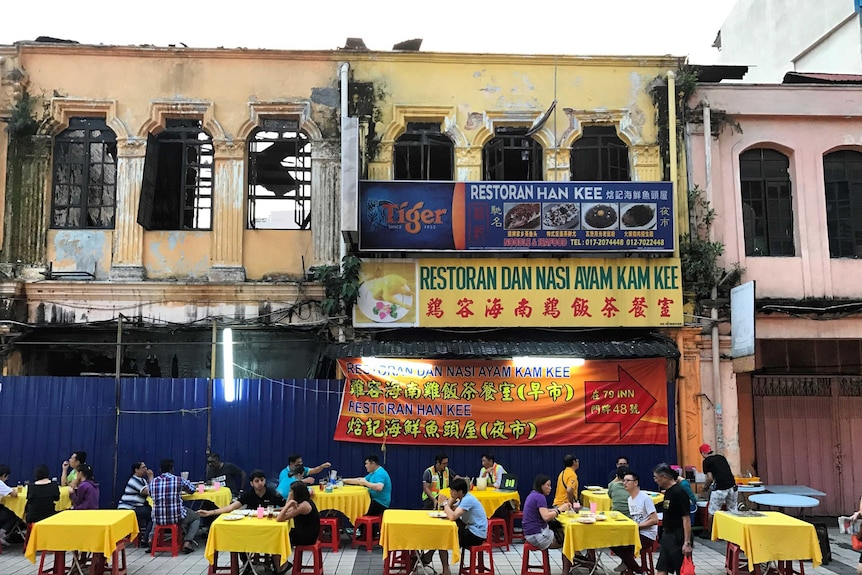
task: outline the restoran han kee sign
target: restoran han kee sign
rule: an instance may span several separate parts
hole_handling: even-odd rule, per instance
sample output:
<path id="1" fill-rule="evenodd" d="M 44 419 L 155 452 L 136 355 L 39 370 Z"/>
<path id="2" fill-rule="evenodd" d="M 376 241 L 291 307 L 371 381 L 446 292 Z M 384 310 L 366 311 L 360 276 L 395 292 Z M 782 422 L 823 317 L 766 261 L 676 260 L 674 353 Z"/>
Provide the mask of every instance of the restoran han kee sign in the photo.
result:
<path id="1" fill-rule="evenodd" d="M 353 310 L 353 324 L 358 327 L 661 327 L 681 326 L 683 321 L 682 281 L 679 258 L 654 258 L 598 259 L 590 258 L 550 259 L 495 258 L 478 259 L 362 260 L 359 295 Z"/>
<path id="2" fill-rule="evenodd" d="M 414 181 L 361 181 L 359 189 L 359 248 L 368 251 L 543 251 L 569 252 L 673 252 L 675 236 L 673 189 L 671 182 L 436 182 Z"/>

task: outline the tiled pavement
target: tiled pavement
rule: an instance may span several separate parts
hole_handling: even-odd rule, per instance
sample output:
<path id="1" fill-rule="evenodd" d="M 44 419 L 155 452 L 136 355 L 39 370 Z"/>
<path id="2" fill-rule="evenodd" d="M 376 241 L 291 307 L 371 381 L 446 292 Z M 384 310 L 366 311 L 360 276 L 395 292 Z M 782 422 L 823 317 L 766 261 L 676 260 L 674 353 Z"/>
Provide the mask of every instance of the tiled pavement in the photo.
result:
<path id="1" fill-rule="evenodd" d="M 173 558 L 166 554 L 159 554 L 154 558 L 137 547 L 128 550 L 129 575 L 206 575 L 208 565 L 204 557 L 202 544 L 200 549 L 194 553 Z M 324 552 L 324 575 L 382 575 L 382 551 L 379 547 L 370 552 L 342 547 L 339 553 Z M 833 560 L 828 564 L 812 570 L 810 562 L 805 563 L 806 575 L 854 575 L 859 553 L 851 550 L 848 535 L 840 535 L 836 526 L 828 528 Z M 698 575 L 724 575 L 724 543 L 695 538 L 694 561 Z M 0 558 L 0 575 L 34 575 L 37 571 L 37 566 L 29 562 L 22 554 L 21 544 L 3 548 Z M 495 550 L 494 555 L 496 575 L 520 575 L 522 545 L 516 545 L 507 552 Z M 560 554 L 559 550 L 551 551 L 552 575 L 559 575 L 561 571 Z M 619 563 L 615 557 L 604 556 L 602 562 L 611 569 Z M 436 573 L 440 572 L 439 558 L 435 557 Z M 828 519 L 827 525 L 835 525 L 835 519 Z M 586 575 L 586 571 L 577 571 L 578 575 Z M 453 565 L 453 573 L 458 573 Z"/>

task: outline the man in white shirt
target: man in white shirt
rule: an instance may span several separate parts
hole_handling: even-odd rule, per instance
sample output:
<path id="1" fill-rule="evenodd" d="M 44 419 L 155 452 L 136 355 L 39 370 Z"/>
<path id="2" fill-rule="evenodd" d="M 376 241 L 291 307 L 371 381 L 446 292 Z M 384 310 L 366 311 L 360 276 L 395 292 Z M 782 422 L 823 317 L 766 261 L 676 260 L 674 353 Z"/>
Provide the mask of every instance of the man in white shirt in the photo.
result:
<path id="1" fill-rule="evenodd" d="M 9 509 L 5 505 L 0 504 L 0 544 L 8 546 L 10 544 L 5 537 L 12 532 L 19 520 L 17 516 Z M 18 496 L 17 490 L 8 486 L 6 483 L 11 472 L 10 467 L 4 464 L 0 464 L 0 502 L 4 501 L 8 497 L 14 498 Z"/>
<path id="2" fill-rule="evenodd" d="M 623 486 L 629 494 L 628 503 L 630 517 L 638 524 L 641 543 L 641 547 L 651 547 L 658 536 L 658 518 L 655 506 L 652 500 L 647 494 L 640 491 L 639 484 L 639 478 L 637 474 L 629 470 L 623 477 Z M 622 546 L 611 548 L 620 558 L 622 563 L 619 570 L 626 570 L 639 574 L 644 572 L 643 566 L 638 565 L 634 555 L 634 546 Z"/>

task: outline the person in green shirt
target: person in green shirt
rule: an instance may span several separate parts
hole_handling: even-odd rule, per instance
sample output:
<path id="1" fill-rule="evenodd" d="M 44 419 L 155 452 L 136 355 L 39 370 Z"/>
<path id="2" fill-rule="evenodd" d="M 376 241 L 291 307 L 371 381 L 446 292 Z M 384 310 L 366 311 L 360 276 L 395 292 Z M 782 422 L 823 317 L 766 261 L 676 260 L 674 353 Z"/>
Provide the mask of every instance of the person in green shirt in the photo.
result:
<path id="1" fill-rule="evenodd" d="M 611 510 L 620 512 L 627 517 L 630 517 L 628 502 L 629 495 L 624 486 L 623 479 L 630 471 L 628 467 L 623 466 L 617 468 L 614 480 L 608 484 L 608 495 L 611 500 Z"/>

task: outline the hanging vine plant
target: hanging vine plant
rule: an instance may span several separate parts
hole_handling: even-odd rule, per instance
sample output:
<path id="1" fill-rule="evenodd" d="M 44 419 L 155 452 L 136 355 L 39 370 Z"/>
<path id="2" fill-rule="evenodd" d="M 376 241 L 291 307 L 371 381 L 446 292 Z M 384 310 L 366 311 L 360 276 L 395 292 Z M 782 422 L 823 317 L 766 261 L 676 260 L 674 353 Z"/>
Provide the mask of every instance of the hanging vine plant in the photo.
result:
<path id="1" fill-rule="evenodd" d="M 323 283 L 325 290 L 325 297 L 320 303 L 321 310 L 324 315 L 332 319 L 344 318 L 348 317 L 358 297 L 360 282 L 361 259 L 353 255 L 347 255 L 342 259 L 341 266 L 335 265 L 323 265 L 310 268 L 310 280 Z"/>

